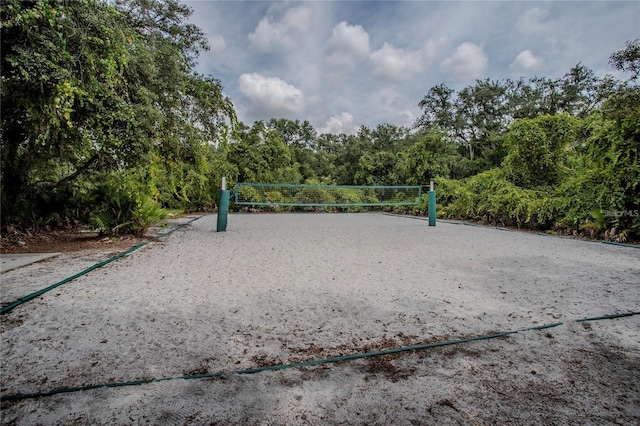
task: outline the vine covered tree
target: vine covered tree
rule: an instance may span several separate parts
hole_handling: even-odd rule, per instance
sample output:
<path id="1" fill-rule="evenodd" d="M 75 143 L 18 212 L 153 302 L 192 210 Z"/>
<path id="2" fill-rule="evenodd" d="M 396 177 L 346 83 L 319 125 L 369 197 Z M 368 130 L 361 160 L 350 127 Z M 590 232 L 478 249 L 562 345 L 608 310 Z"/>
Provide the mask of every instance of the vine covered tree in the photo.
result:
<path id="1" fill-rule="evenodd" d="M 224 96 L 219 81 L 191 72 L 198 52 L 208 47 L 202 30 L 186 22 L 191 10 L 176 0 L 120 0 L 113 2 L 86 0 L 71 1 L 53 0 L 24 1 L 8 0 L 2 3 L 2 165 L 2 223 L 36 215 L 43 216 L 74 208 L 90 209 L 95 200 L 91 194 L 110 173 L 124 173 L 128 170 L 142 169 L 135 179 L 145 181 L 139 197 L 151 196 L 156 185 L 152 171 L 155 164 L 183 186 L 186 184 L 182 163 L 198 174 L 205 173 L 210 144 L 217 144 L 224 139 L 235 122 L 235 113 L 230 100 Z"/>

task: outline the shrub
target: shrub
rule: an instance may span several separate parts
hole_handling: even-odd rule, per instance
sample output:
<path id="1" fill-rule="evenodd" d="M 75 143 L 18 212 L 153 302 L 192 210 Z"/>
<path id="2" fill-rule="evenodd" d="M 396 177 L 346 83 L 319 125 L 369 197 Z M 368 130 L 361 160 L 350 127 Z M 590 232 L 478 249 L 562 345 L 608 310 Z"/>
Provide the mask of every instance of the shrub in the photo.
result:
<path id="1" fill-rule="evenodd" d="M 364 191 L 360 189 L 348 188 L 339 188 L 335 190 L 336 196 L 336 203 L 353 204 L 365 203 L 365 196 Z M 352 213 L 357 212 L 363 211 L 366 209 L 362 206 L 345 206 L 340 208 L 340 210 Z"/>
<path id="2" fill-rule="evenodd" d="M 296 202 L 304 204 L 330 204 L 335 203 L 335 198 L 326 189 L 320 188 L 316 188 L 306 187 L 297 192 L 295 198 Z"/>
<path id="3" fill-rule="evenodd" d="M 164 218 L 165 214 L 158 204 L 151 196 L 148 186 L 144 184 L 144 178 L 143 173 L 134 171 L 115 171 L 107 175 L 102 183 L 96 187 L 93 195 L 96 205 L 90 216 L 91 223 L 103 232 L 110 235 L 129 234 L 143 235 L 147 231 L 149 226 Z"/>
<path id="4" fill-rule="evenodd" d="M 245 186 L 241 186 L 238 190 L 238 198 L 243 201 L 250 202 L 264 202 L 263 198 L 260 193 L 255 187 Z"/>
<path id="5" fill-rule="evenodd" d="M 285 198 L 280 191 L 270 191 L 265 193 L 266 199 L 267 202 L 276 204 L 285 202 Z"/>

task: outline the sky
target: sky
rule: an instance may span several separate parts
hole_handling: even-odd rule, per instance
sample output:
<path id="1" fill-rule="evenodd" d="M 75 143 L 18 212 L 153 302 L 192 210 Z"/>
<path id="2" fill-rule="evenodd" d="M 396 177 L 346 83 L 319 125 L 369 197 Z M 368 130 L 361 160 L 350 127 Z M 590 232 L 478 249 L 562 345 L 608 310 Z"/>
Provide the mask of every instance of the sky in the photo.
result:
<path id="1" fill-rule="evenodd" d="M 259 1 L 189 1 L 182 1 L 193 9 L 190 21 L 206 33 L 211 49 L 199 56 L 196 71 L 220 79 L 226 95 L 232 99 L 240 120 L 249 125 L 258 120 L 277 118 L 308 120 L 319 133 L 355 134 L 360 126 L 374 127 L 384 122 L 409 127 L 421 114 L 418 104 L 431 87 L 443 83 L 456 90 L 475 84 L 476 79 L 499 80 L 538 77 L 559 78 L 580 62 L 601 76 L 615 73 L 608 63 L 611 54 L 624 48 L 626 41 L 640 38 L 640 1 L 342 1 L 279 2 Z"/>

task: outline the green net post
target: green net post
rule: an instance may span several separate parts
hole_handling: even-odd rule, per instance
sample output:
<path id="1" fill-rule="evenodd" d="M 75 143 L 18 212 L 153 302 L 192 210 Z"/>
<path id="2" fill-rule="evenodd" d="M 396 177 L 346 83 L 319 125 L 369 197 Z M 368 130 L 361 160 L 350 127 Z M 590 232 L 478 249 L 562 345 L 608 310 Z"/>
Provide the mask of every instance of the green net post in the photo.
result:
<path id="1" fill-rule="evenodd" d="M 428 194 L 428 222 L 429 226 L 436 226 L 436 196 L 434 188 L 434 183 L 435 182 L 431 181 L 430 186 L 430 190 Z"/>
<path id="2" fill-rule="evenodd" d="M 230 191 L 226 189 L 226 180 L 227 179 L 223 178 L 222 183 L 222 188 L 220 194 L 218 206 L 217 223 L 217 232 L 222 232 L 226 231 L 227 223 L 227 219 L 229 207 Z"/>

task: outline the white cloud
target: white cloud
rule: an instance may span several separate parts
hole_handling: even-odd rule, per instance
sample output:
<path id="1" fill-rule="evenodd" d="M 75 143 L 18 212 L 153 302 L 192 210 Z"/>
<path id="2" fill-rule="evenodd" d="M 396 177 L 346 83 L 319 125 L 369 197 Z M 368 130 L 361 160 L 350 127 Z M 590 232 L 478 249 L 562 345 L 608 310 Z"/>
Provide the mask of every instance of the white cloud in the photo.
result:
<path id="1" fill-rule="evenodd" d="M 370 59 L 373 66 L 373 74 L 397 80 L 406 80 L 421 70 L 422 66 L 422 61 L 419 52 L 396 48 L 390 44 L 385 42 L 381 48 L 371 54 Z"/>
<path id="2" fill-rule="evenodd" d="M 240 93 L 250 101 L 252 113 L 262 118 L 281 117 L 287 117 L 300 113 L 304 107 L 304 97 L 302 92 L 297 88 L 276 77 L 266 77 L 256 73 L 245 73 L 240 76 L 238 80 Z"/>
<path id="3" fill-rule="evenodd" d="M 310 27 L 312 14 L 310 9 L 302 6 L 287 10 L 280 21 L 274 21 L 271 16 L 264 17 L 259 23 L 254 32 L 249 34 L 249 38 L 251 43 L 251 47 L 261 52 L 268 52 L 276 50 L 290 49 L 296 46 L 298 38 Z"/>
<path id="4" fill-rule="evenodd" d="M 470 42 L 465 42 L 458 46 L 455 52 L 441 63 L 441 67 L 443 71 L 448 72 L 453 80 L 464 80 L 481 78 L 487 70 L 488 64 L 488 58 L 482 47 Z"/>
<path id="5" fill-rule="evenodd" d="M 536 70 L 519 75 L 558 78 L 579 62 L 602 75 L 613 72 L 608 64 L 609 55 L 623 47 L 630 34 L 637 34 L 637 2 L 584 2 L 578 7 L 572 2 L 368 2 L 366 11 L 349 2 L 256 2 L 249 8 L 247 2 L 191 1 L 194 12 L 188 22 L 198 25 L 210 37 L 211 51 L 202 53 L 198 58 L 197 72 L 218 78 L 234 101 L 240 119 L 247 123 L 270 117 L 269 113 L 255 114 L 271 107 L 279 108 L 273 114 L 281 117 L 310 120 L 316 128 L 340 127 L 350 121 L 340 113 L 348 111 L 360 125 L 374 126 L 380 122 L 411 123 L 411 114 L 421 116 L 417 103 L 432 86 L 444 82 L 455 90 L 474 82 L 473 77 L 499 79 L 510 77 L 520 68 L 539 66 Z M 294 86 L 292 99 L 283 106 L 280 98 L 270 100 L 248 92 L 249 81 L 243 82 L 244 94 L 240 91 L 239 78 L 244 72 L 282 79 L 280 83 Z M 381 102 L 380 93 L 381 88 L 393 89 L 388 104 Z M 533 55 L 523 54 L 516 60 L 517 55 L 528 49 Z M 446 36 L 447 44 L 438 44 Z"/>
<path id="6" fill-rule="evenodd" d="M 354 118 L 351 113 L 346 112 L 341 113 L 341 114 L 331 117 L 326 121 L 325 126 L 318 129 L 318 133 L 321 134 L 329 133 L 332 134 L 339 134 L 343 133 L 349 135 L 356 134 L 360 126 L 355 123 Z"/>
<path id="7" fill-rule="evenodd" d="M 353 67 L 357 61 L 367 56 L 370 50 L 369 41 L 369 35 L 363 27 L 359 25 L 349 25 L 346 21 L 342 21 L 333 28 L 332 36 L 327 43 L 326 48 L 326 57 L 329 62 L 335 65 L 340 65 L 348 67 Z"/>
<path id="8" fill-rule="evenodd" d="M 429 66 L 438 51 L 440 46 L 445 42 L 444 37 L 437 40 L 429 40 L 421 50 L 409 50 L 395 47 L 389 43 L 385 42 L 381 48 L 370 55 L 370 60 L 373 66 L 373 74 L 400 81 L 407 80 L 423 70 Z"/>
<path id="9" fill-rule="evenodd" d="M 534 71 L 540 68 L 543 63 L 543 59 L 534 55 L 531 50 L 527 49 L 519 53 L 514 61 L 511 63 L 510 68 L 514 73 L 525 74 L 529 72 Z"/>

